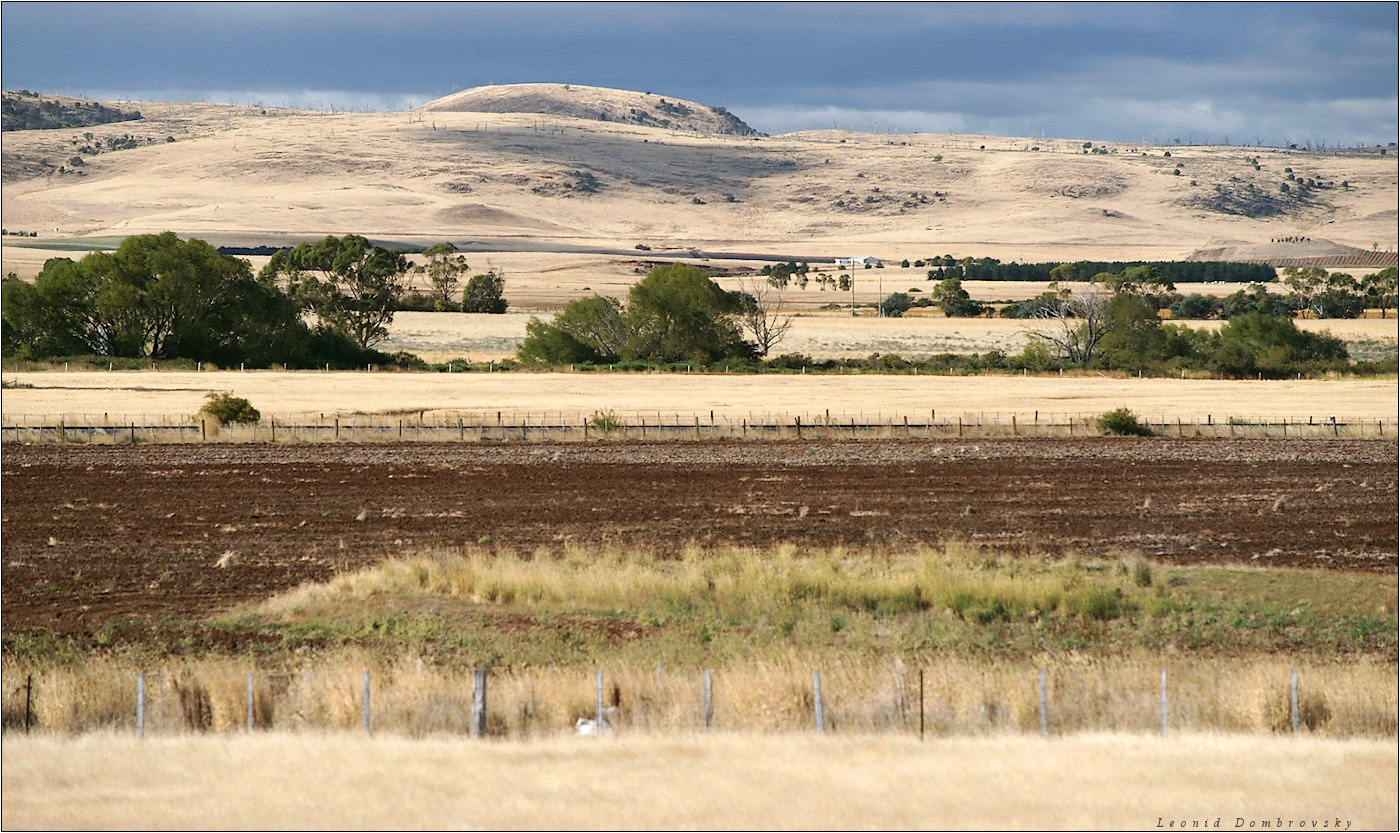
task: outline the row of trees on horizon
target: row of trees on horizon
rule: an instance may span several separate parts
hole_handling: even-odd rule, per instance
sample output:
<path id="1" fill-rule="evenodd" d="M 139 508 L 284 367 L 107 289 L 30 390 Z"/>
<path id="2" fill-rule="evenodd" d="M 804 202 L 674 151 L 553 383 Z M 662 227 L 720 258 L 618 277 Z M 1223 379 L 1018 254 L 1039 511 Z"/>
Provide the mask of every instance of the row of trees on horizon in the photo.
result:
<path id="1" fill-rule="evenodd" d="M 95 356 L 207 362 L 219 366 L 362 367 L 368 364 L 422 365 L 414 356 L 387 356 L 374 348 L 387 337 L 395 310 L 408 309 L 504 313 L 504 274 L 494 268 L 466 279 L 470 266 L 451 242 L 429 247 L 416 267 L 404 253 L 376 245 L 359 235 L 334 236 L 277 251 L 256 275 L 247 260 L 221 253 L 207 242 L 166 233 L 128 237 L 115 251 L 49 260 L 33 284 L 10 276 L 3 283 L 3 350 L 7 360 Z M 1357 315 L 1369 304 L 1385 312 L 1395 305 L 1396 270 L 1393 266 L 1359 280 L 1320 269 L 1285 269 L 1288 297 L 1268 292 L 1261 283 L 1223 299 L 1177 294 L 1168 273 L 1156 264 L 1137 264 L 1087 277 L 1095 291 L 1078 292 L 1054 282 L 1036 299 L 1005 305 L 1000 314 L 1028 319 L 1030 342 L 1020 356 L 978 356 L 960 370 L 1090 368 L 1159 373 L 1195 370 L 1234 376 L 1368 370 L 1350 362 L 1340 338 L 1299 331 L 1292 319 L 1302 309 L 1318 317 Z M 628 292 L 627 303 L 603 295 L 574 300 L 548 322 L 532 317 L 519 353 L 519 364 L 536 367 L 608 365 L 760 368 L 816 367 L 810 359 L 790 355 L 767 359 L 787 334 L 793 318 L 781 311 L 779 292 L 802 271 L 796 264 L 767 268 L 761 278 L 726 291 L 697 265 L 669 264 L 654 268 Z M 970 298 L 960 278 L 930 271 L 930 279 L 943 276 L 928 294 L 893 293 L 878 304 L 882 315 L 898 316 L 915 306 L 937 306 L 950 316 L 988 315 L 992 308 Z M 1164 308 L 1177 318 L 1228 318 L 1226 326 L 1213 332 L 1162 322 Z M 1084 281 L 1079 264 L 1063 264 L 1049 271 L 1057 281 Z M 422 277 L 426 292 L 409 292 L 409 275 Z M 935 263 L 935 270 L 966 263 Z M 888 360 L 874 366 L 898 368 Z"/>

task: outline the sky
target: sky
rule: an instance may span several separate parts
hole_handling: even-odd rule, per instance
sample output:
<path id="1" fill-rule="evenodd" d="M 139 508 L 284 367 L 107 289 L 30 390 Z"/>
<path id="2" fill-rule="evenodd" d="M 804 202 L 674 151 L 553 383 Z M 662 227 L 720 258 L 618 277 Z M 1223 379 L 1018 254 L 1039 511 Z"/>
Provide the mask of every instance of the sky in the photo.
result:
<path id="1" fill-rule="evenodd" d="M 459 90 L 490 84 L 549 82 L 615 87 L 722 106 L 765 134 L 833 128 L 895 132 L 941 132 L 1133 142 L 1348 146 L 1386 144 L 1397 140 L 1397 3 L 616 3 L 72 3 L 7 1 L 0 5 L 0 79 L 7 88 L 121 101 L 205 101 L 348 110 L 403 110 Z"/>

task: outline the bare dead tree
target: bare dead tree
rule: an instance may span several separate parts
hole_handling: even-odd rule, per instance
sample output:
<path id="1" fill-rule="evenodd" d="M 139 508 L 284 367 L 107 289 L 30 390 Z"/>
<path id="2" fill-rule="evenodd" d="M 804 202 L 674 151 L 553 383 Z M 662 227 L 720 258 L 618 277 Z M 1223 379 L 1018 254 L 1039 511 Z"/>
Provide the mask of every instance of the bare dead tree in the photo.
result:
<path id="1" fill-rule="evenodd" d="M 760 356 L 767 356 L 772 348 L 783 339 L 791 326 L 793 318 L 780 312 L 781 293 L 766 281 L 740 281 L 740 290 L 745 296 L 740 316 L 741 324 L 752 337 Z"/>
<path id="2" fill-rule="evenodd" d="M 1036 327 L 1028 333 L 1032 338 L 1049 345 L 1061 358 L 1087 368 L 1092 361 L 1098 344 L 1109 330 L 1108 312 L 1111 294 L 1099 292 L 1073 293 L 1065 290 L 1054 304 L 1040 309 L 1036 315 Z"/>

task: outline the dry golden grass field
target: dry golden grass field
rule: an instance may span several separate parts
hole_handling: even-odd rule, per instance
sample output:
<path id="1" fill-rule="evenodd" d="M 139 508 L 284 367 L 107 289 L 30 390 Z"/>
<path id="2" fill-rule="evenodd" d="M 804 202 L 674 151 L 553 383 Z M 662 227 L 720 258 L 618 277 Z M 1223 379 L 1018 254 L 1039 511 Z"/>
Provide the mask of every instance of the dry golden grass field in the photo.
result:
<path id="1" fill-rule="evenodd" d="M 608 410 L 624 418 L 657 416 L 653 424 L 714 416 L 718 421 L 769 418 L 784 422 L 801 415 L 809 425 L 827 414 L 839 421 L 858 416 L 923 423 L 935 410 L 941 420 L 979 414 L 1018 415 L 1022 421 L 1091 417 L 1124 406 L 1142 417 L 1223 422 L 1229 418 L 1304 421 L 1330 418 L 1395 421 L 1398 389 L 1394 380 L 1321 380 L 1245 381 L 1154 378 L 1022 376 L 650 374 L 628 373 L 446 373 L 226 371 L 58 371 L 6 373 L 7 382 L 21 386 L 3 391 L 5 424 L 51 423 L 65 417 L 69 424 L 126 424 L 134 420 L 183 421 L 194 418 L 210 392 L 230 391 L 249 400 L 267 417 L 283 419 L 358 414 L 447 416 L 456 413 L 533 415 L 532 423 L 559 419 L 566 425 Z"/>
<path id="2" fill-rule="evenodd" d="M 1090 735 L 1051 739 L 1004 736 L 929 740 L 860 736 L 688 734 L 666 737 L 569 737 L 508 744 L 448 738 L 409 738 L 279 734 L 246 736 L 153 738 L 93 734 L 74 738 L 7 736 L 4 746 L 4 822 L 7 829 L 1147 829 L 1197 825 L 1222 829 L 1395 829 L 1398 818 L 1394 778 L 1398 760 L 1393 739 L 1336 741 L 1269 737 Z"/>

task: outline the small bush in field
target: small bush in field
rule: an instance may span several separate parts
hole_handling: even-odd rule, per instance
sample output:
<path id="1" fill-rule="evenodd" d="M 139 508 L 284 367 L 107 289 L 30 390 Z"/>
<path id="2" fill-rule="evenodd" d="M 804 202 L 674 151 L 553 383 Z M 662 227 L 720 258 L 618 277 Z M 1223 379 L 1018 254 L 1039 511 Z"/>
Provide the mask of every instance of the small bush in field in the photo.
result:
<path id="1" fill-rule="evenodd" d="M 1098 428 L 1106 433 L 1127 436 L 1153 436 L 1151 429 L 1139 422 L 1135 414 L 1126 408 L 1119 408 L 1114 410 L 1106 412 L 1097 419 Z"/>
<path id="2" fill-rule="evenodd" d="M 211 393 L 206 395 L 207 402 L 200 411 L 217 420 L 220 424 L 241 423 L 257 423 L 260 419 L 260 413 L 247 399 L 234 396 L 230 393 Z"/>

